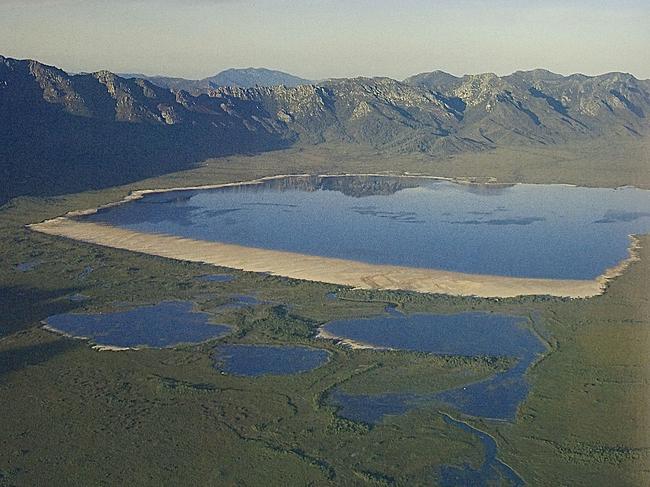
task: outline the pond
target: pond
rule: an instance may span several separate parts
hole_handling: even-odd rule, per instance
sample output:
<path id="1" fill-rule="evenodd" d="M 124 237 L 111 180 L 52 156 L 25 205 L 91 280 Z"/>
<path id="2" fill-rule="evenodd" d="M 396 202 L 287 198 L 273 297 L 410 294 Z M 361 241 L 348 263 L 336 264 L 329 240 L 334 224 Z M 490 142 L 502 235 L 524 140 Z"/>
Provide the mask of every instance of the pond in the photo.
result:
<path id="1" fill-rule="evenodd" d="M 371 318 L 334 321 L 322 326 L 327 335 L 377 347 L 433 353 L 443 355 L 476 356 L 498 356 L 516 358 L 516 363 L 510 369 L 478 382 L 453 389 L 430 394 L 403 394 L 355 395 L 336 390 L 330 396 L 331 403 L 339 407 L 340 414 L 351 419 L 372 423 L 380 421 L 385 414 L 402 414 L 414 408 L 435 404 L 446 404 L 466 414 L 490 419 L 511 420 L 515 417 L 519 404 L 526 398 L 529 388 L 525 373 L 528 368 L 545 349 L 544 343 L 525 325 L 526 318 L 501 314 L 473 312 L 446 315 L 434 314 L 420 314 L 404 315 L 389 307 L 388 314 Z"/>
<path id="2" fill-rule="evenodd" d="M 284 375 L 304 372 L 312 370 L 326 363 L 329 358 L 329 353 L 325 350 L 301 346 L 251 345 L 228 344 L 217 346 L 213 357 L 217 369 L 231 374 L 247 376 L 276 375 Z"/>
<path id="3" fill-rule="evenodd" d="M 234 275 L 230 274 L 207 274 L 196 277 L 197 280 L 205 282 L 211 282 L 226 283 L 234 281 L 236 279 Z"/>
<path id="4" fill-rule="evenodd" d="M 20 272 L 27 272 L 32 270 L 39 266 L 39 265 L 43 263 L 39 260 L 35 260 L 33 261 L 23 262 L 16 264 L 15 269 L 19 271 Z"/>
<path id="5" fill-rule="evenodd" d="M 129 348 L 138 348 L 142 347 L 161 348 L 171 347 L 181 344 L 195 344 L 224 336 L 230 332 L 230 326 L 210 323 L 210 316 L 206 313 L 194 311 L 191 302 L 174 302 L 164 302 L 150 306 L 143 306 L 129 310 L 106 313 L 89 314 L 69 313 L 51 316 L 45 320 L 46 327 L 52 331 L 78 338 L 87 339 L 94 344 L 104 347 Z"/>
<path id="6" fill-rule="evenodd" d="M 147 233 L 159 233 L 210 241 L 381 264 L 447 270 L 474 274 L 563 279 L 593 279 L 628 256 L 629 235 L 650 232 L 650 192 L 629 187 L 615 189 L 585 188 L 562 185 L 472 185 L 432 179 L 369 176 L 301 177 L 296 176 L 244 185 L 202 190 L 189 190 L 147 194 L 142 199 L 100 210 L 95 214 L 79 218 Z"/>

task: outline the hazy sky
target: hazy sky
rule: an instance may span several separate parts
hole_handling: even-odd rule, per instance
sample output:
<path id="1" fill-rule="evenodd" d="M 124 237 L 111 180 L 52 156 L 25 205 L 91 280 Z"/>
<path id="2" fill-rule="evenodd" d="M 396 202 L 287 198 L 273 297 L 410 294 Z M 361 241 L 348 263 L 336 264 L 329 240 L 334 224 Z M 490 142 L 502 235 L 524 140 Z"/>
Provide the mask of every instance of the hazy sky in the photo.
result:
<path id="1" fill-rule="evenodd" d="M 595 74 L 612 71 L 627 71 L 641 78 L 650 78 L 650 0 L 441 0 L 435 1 L 413 0 L 292 0 L 0 0 L 0 54 L 12 57 L 37 59 L 70 71 L 91 71 L 106 69 L 116 72 L 137 72 L 197 78 L 208 76 L 228 67 L 270 67 L 313 79 L 362 75 L 384 75 L 400 79 L 419 72 L 439 69 L 456 74 L 486 72 L 509 73 L 515 70 L 542 67 L 565 74 L 576 72 Z"/>

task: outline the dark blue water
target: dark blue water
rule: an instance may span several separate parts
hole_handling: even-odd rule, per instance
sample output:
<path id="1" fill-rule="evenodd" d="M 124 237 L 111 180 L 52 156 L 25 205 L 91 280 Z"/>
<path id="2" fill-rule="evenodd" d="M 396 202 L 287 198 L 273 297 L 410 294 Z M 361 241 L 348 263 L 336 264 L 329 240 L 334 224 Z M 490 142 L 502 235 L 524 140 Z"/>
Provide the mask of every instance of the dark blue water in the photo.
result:
<path id="1" fill-rule="evenodd" d="M 405 315 L 391 308 L 390 314 L 369 318 L 331 321 L 323 329 L 336 336 L 362 342 L 381 347 L 453 355 L 478 356 L 488 355 L 522 357 L 530 351 L 537 352 L 544 350 L 542 344 L 529 329 L 521 325 L 525 318 L 494 313 L 475 312 L 444 315 L 422 313 Z"/>
<path id="2" fill-rule="evenodd" d="M 527 397 L 529 386 L 524 374 L 528 368 L 545 349 L 543 343 L 527 328 L 522 325 L 525 319 L 521 317 L 489 313 L 464 313 L 449 315 L 421 314 L 405 315 L 390 307 L 389 314 L 372 318 L 334 321 L 324 326 L 325 331 L 333 335 L 382 347 L 447 355 L 472 356 L 503 356 L 517 359 L 515 365 L 509 369 L 484 380 L 453 389 L 429 395 L 406 394 L 352 395 L 337 390 L 330 396 L 333 404 L 339 406 L 339 414 L 350 419 L 372 423 L 380 421 L 385 414 L 401 414 L 411 409 L 425 405 L 446 404 L 468 415 L 501 420 L 511 420 L 515 418 L 519 404 Z"/>
<path id="3" fill-rule="evenodd" d="M 433 395 L 405 393 L 392 393 L 365 395 L 361 394 L 349 394 L 338 388 L 332 391 L 328 397 L 328 403 L 337 407 L 337 414 L 344 418 L 369 424 L 375 424 L 381 422 L 386 415 L 402 415 L 413 409 L 420 407 L 433 406 Z"/>
<path id="4" fill-rule="evenodd" d="M 454 419 L 448 415 L 443 414 L 443 419 L 447 423 L 472 434 L 478 437 L 483 445 L 485 457 L 480 469 L 474 469 L 467 464 L 460 466 L 442 466 L 440 474 L 440 487 L 455 487 L 474 486 L 479 487 L 491 485 L 504 485 L 504 481 L 511 486 L 521 486 L 525 483 L 510 467 L 497 458 L 497 445 L 494 439 L 490 435 L 463 422 Z"/>
<path id="5" fill-rule="evenodd" d="M 202 275 L 195 278 L 200 281 L 209 282 L 217 282 L 224 283 L 231 282 L 235 280 L 235 276 L 231 274 L 208 274 Z"/>
<path id="6" fill-rule="evenodd" d="M 106 209 L 84 218 L 144 232 L 157 232 L 186 237 L 377 263 L 443 269 L 462 272 L 526 277 L 592 279 L 627 256 L 630 234 L 650 232 L 650 191 L 628 188 L 614 189 L 580 188 L 558 185 L 473 186 L 440 181 L 382 177 L 293 177 L 259 184 L 208 190 L 181 191 L 147 195 L 143 199 Z"/>
<path id="7" fill-rule="evenodd" d="M 32 261 L 20 263 L 15 266 L 16 270 L 20 271 L 21 272 L 27 272 L 32 270 L 39 266 L 42 262 L 37 260 L 36 261 Z"/>
<path id="8" fill-rule="evenodd" d="M 144 347 L 161 348 L 184 344 L 198 343 L 223 336 L 230 332 L 229 326 L 211 324 L 207 313 L 192 311 L 193 305 L 189 302 L 165 302 L 152 306 L 145 306 L 126 311 L 96 314 L 80 314 L 70 313 L 51 316 L 46 319 L 46 324 L 67 335 L 86 338 L 98 345 L 122 347 Z"/>
<path id="9" fill-rule="evenodd" d="M 283 375 L 304 372 L 317 368 L 327 362 L 329 355 L 326 350 L 300 346 L 241 345 L 222 345 L 215 348 L 214 361 L 217 369 L 233 374 L 247 376 L 274 375 Z"/>

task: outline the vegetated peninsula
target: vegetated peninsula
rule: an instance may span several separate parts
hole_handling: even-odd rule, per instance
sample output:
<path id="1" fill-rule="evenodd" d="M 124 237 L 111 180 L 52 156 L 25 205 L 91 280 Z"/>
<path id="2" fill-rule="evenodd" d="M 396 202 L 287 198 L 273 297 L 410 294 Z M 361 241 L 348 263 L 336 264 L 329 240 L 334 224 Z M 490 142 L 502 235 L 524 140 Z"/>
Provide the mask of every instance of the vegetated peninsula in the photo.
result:
<path id="1" fill-rule="evenodd" d="M 239 71 L 225 75 L 204 93 L 186 91 L 181 85 L 163 87 L 145 79 L 121 77 L 107 71 L 74 75 L 38 62 L 0 57 L 0 110 L 4 118 L 0 130 L 0 201 L 19 195 L 58 194 L 112 186 L 196 166 L 207 158 L 268 152 L 291 148 L 354 147 L 366 153 L 380 153 L 386 158 L 418 157 L 424 163 L 436 164 L 468 154 L 484 155 L 512 148 L 540 154 L 552 147 L 557 155 L 566 147 L 617 144 L 627 156 L 610 163 L 623 165 L 644 152 L 649 127 L 647 114 L 650 110 L 650 82 L 624 73 L 562 76 L 542 70 L 516 72 L 508 76 L 482 74 L 457 77 L 438 71 L 417 75 L 402 81 L 386 78 L 331 79 L 312 84 L 265 86 L 215 86 L 224 82 L 239 85 L 257 83 L 254 75 L 238 79 Z M 482 173 L 480 164 L 469 165 L 467 173 Z"/>

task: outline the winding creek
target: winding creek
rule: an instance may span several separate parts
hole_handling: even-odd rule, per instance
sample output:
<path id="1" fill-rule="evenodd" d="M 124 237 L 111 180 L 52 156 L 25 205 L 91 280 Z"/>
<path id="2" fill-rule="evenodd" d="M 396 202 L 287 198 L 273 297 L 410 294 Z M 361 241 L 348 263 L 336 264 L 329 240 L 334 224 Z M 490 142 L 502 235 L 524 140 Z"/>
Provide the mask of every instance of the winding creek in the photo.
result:
<path id="1" fill-rule="evenodd" d="M 514 420 L 520 403 L 526 398 L 529 387 L 525 374 L 530 365 L 546 350 L 544 344 L 527 324 L 527 318 L 493 313 L 421 314 L 404 315 L 389 307 L 384 315 L 362 319 L 333 321 L 323 327 L 328 336 L 376 347 L 416 351 L 447 355 L 476 356 L 502 356 L 517 359 L 514 366 L 483 380 L 452 389 L 428 394 L 400 393 L 368 394 L 350 394 L 336 387 L 328 397 L 329 403 L 337 407 L 337 414 L 350 419 L 371 424 L 380 423 L 386 415 L 400 415 L 419 408 L 436 409 L 441 406 L 447 406 L 465 415 L 490 420 L 507 421 Z M 440 480 L 442 486 L 480 486 L 508 484 L 514 486 L 524 485 L 523 480 L 508 466 L 498 459 L 496 441 L 488 434 L 441 411 L 446 423 L 470 433 L 479 438 L 484 450 L 484 460 L 479 470 L 467 465 L 449 465 L 441 467 Z"/>

